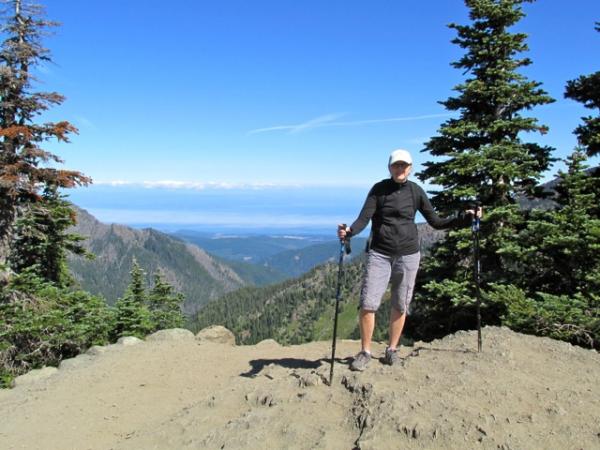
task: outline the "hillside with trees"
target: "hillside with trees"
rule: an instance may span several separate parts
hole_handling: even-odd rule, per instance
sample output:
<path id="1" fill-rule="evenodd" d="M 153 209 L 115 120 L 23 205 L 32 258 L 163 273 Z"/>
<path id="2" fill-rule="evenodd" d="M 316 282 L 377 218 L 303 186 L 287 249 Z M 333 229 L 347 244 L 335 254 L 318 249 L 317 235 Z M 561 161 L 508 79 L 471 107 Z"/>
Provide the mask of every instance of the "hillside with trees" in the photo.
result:
<path id="1" fill-rule="evenodd" d="M 257 267 L 237 261 L 234 268 L 226 261 L 215 258 L 196 246 L 179 240 L 151 228 L 140 230 L 117 224 L 105 224 L 100 222 L 84 210 L 74 207 L 77 217 L 77 224 L 70 230 L 86 238 L 81 244 L 87 252 L 96 256 L 92 259 L 75 255 L 68 259 L 70 269 L 82 288 L 94 294 L 104 296 L 109 304 L 113 304 L 126 287 L 134 258 L 146 272 L 146 282 L 151 284 L 153 272 L 161 271 L 166 280 L 185 296 L 184 313 L 193 314 L 203 305 L 226 293 L 246 285 L 265 284 L 281 279 L 278 274 L 264 267 Z"/>
<path id="2" fill-rule="evenodd" d="M 317 339 L 328 338 L 319 334 L 319 322 L 322 317 L 330 317 L 334 303 L 338 271 L 336 264 L 326 264 L 315 268 L 300 278 L 265 287 L 247 287 L 226 295 L 202 308 L 192 324 L 192 330 L 199 330 L 213 324 L 220 324 L 233 331 L 239 344 L 253 344 L 267 338 L 272 338 L 283 344 L 293 344 L 307 342 Z M 360 258 L 345 266 L 342 293 L 342 308 L 349 307 L 356 312 L 360 274 L 364 268 Z M 354 330 L 355 320 L 351 317 L 350 333 Z"/>

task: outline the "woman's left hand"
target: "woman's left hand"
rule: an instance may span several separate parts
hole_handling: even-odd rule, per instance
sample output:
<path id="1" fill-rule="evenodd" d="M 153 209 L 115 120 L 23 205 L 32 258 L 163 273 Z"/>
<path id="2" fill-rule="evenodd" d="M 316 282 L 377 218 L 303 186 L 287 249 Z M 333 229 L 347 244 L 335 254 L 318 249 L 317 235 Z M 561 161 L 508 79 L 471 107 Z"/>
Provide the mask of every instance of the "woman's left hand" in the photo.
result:
<path id="1" fill-rule="evenodd" d="M 472 216 L 477 216 L 475 217 L 481 218 L 483 215 L 483 209 L 480 205 L 476 210 L 474 209 L 470 209 L 466 210 L 466 213 Z"/>

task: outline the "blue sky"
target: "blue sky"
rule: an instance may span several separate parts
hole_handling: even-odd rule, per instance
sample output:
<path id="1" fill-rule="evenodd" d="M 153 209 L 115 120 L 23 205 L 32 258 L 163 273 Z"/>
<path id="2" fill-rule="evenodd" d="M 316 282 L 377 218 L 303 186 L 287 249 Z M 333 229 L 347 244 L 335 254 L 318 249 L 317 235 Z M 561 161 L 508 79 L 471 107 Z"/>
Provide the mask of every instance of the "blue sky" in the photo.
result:
<path id="1" fill-rule="evenodd" d="M 445 25 L 451 22 L 467 23 L 467 10 L 462 1 L 269 1 L 182 1 L 171 3 L 155 0 L 45 0 L 48 18 L 63 23 L 44 43 L 51 49 L 54 63 L 40 68 L 41 89 L 58 91 L 68 97 L 64 104 L 46 114 L 49 119 L 71 120 L 81 131 L 70 144 L 49 146 L 66 161 L 65 167 L 80 170 L 93 178 L 97 186 L 71 194 L 74 200 L 100 214 L 116 207 L 98 205 L 127 191 L 131 196 L 130 209 L 141 209 L 132 193 L 151 197 L 160 191 L 196 193 L 198 203 L 206 191 L 225 191 L 224 198 L 235 198 L 234 192 L 254 192 L 257 199 L 266 191 L 295 192 L 305 188 L 326 190 L 333 192 L 351 191 L 351 210 L 357 210 L 369 186 L 387 176 L 386 161 L 390 151 L 401 146 L 413 152 L 416 171 L 430 156 L 418 152 L 449 115 L 438 102 L 452 95 L 452 87 L 464 80 L 462 73 L 450 66 L 463 52 L 450 42 L 455 33 Z M 523 71 L 538 82 L 558 101 L 531 112 L 551 128 L 547 136 L 531 138 L 557 148 L 555 156 L 564 158 L 576 144 L 572 131 L 587 112 L 576 103 L 562 98 L 566 81 L 598 70 L 600 34 L 594 31 L 594 21 L 600 20 L 600 3 L 596 0 L 542 0 L 525 6 L 526 16 L 515 29 L 529 34 L 531 66 Z M 106 215 L 100 218 L 115 222 L 127 215 Z M 343 194 L 332 202 L 332 208 L 346 201 Z"/>

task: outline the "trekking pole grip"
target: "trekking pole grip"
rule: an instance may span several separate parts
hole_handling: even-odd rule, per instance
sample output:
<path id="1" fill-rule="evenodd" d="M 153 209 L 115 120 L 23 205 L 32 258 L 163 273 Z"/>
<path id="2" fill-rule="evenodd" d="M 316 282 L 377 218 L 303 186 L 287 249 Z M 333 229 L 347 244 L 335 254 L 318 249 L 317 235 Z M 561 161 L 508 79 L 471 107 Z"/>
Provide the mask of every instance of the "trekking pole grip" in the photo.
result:
<path id="1" fill-rule="evenodd" d="M 350 241 L 351 239 L 350 237 L 346 235 L 345 239 L 340 239 L 340 240 L 344 247 L 345 252 L 348 256 L 351 252 L 351 245 Z M 343 229 L 347 231 L 348 227 L 345 223 L 340 226 L 344 228 Z"/>

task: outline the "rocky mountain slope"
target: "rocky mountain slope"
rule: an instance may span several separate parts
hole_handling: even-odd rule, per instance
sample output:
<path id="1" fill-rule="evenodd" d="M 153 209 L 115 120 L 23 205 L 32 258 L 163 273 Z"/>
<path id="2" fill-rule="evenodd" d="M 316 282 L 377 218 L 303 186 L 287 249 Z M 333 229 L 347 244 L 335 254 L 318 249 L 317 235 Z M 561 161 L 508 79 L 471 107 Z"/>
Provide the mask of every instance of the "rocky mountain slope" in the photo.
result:
<path id="1" fill-rule="evenodd" d="M 83 288 L 95 294 L 102 294 L 111 304 L 123 294 L 130 280 L 129 274 L 134 256 L 147 273 L 149 283 L 153 273 L 160 268 L 169 283 L 186 296 L 184 307 L 185 312 L 190 314 L 196 311 L 202 305 L 228 292 L 252 283 L 226 264 L 217 260 L 195 245 L 185 243 L 153 229 L 139 230 L 116 224 L 105 224 L 100 222 L 84 210 L 76 208 L 78 223 L 73 231 L 88 238 L 83 244 L 90 251 L 96 255 L 96 259 L 91 261 L 78 257 L 70 257 L 69 265 L 75 277 Z"/>
<path id="2" fill-rule="evenodd" d="M 398 449 L 517 449 L 521 448 L 584 449 L 600 448 L 600 357 L 597 353 L 554 340 L 517 334 L 505 328 L 483 328 L 483 353 L 477 353 L 475 332 L 462 332 L 434 342 L 401 349 L 402 364 L 390 368 L 374 359 L 364 373 L 353 373 L 348 370 L 348 361 L 359 345 L 354 341 L 339 341 L 333 383 L 328 387 L 330 342 L 316 342 L 299 346 L 283 347 L 269 340 L 253 346 L 237 346 L 213 341 L 227 334 L 208 336 L 206 330 L 196 338 L 186 330 L 158 332 L 144 342 L 125 337 L 120 344 L 91 349 L 89 353 L 64 362 L 58 370 L 45 369 L 47 377 L 36 380 L 33 373 L 19 378 L 15 389 L 0 391 L 0 449 L 198 449 Z M 383 350 L 383 343 L 374 348 L 378 356 Z"/>

